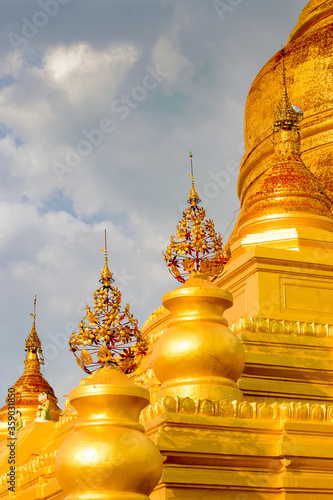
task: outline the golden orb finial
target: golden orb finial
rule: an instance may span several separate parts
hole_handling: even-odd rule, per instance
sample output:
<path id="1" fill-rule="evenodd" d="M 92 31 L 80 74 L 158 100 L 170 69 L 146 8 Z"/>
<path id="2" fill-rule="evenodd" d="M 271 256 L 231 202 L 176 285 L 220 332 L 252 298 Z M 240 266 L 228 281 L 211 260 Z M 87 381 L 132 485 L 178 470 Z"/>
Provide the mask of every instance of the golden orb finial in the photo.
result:
<path id="1" fill-rule="evenodd" d="M 115 281 L 108 267 L 106 244 L 106 231 L 105 234 L 105 257 L 104 267 L 101 271 L 100 287 L 94 291 L 94 308 L 86 307 L 86 315 L 82 320 L 79 326 L 79 333 L 73 332 L 69 341 L 70 349 L 74 354 L 78 364 L 86 373 L 90 374 L 95 370 L 103 366 L 118 367 L 126 373 L 130 373 L 136 369 L 148 348 L 148 343 L 142 336 L 138 326 L 138 322 L 130 312 L 128 303 L 122 310 L 121 301 L 122 295 L 118 288 L 110 285 Z"/>
<path id="2" fill-rule="evenodd" d="M 214 280 L 222 271 L 226 263 L 230 257 L 230 250 L 223 252 L 222 238 L 220 234 L 215 232 L 214 224 L 211 219 L 206 220 L 206 214 L 204 209 L 197 204 L 201 201 L 194 186 L 192 154 L 190 150 L 191 170 L 192 187 L 188 202 L 190 206 L 183 212 L 183 216 L 177 228 L 176 236 L 172 235 L 170 245 L 163 254 L 166 263 L 170 272 L 179 282 L 184 283 L 193 272 L 200 272 L 209 276 Z"/>

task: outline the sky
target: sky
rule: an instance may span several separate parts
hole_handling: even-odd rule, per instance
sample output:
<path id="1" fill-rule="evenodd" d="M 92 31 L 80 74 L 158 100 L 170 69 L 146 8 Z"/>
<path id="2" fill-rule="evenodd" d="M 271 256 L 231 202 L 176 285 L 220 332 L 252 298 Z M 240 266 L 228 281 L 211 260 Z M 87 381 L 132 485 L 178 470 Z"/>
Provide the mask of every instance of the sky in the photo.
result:
<path id="1" fill-rule="evenodd" d="M 226 241 L 239 207 L 236 191 L 238 170 L 243 152 L 243 125 L 246 96 L 258 71 L 287 41 L 307 0 L 13 0 L 0 3 L 0 274 L 1 324 L 0 407 L 4 404 L 8 389 L 24 371 L 25 341 L 31 330 L 34 295 L 38 295 L 36 324 L 46 362 L 43 374 L 55 391 L 62 409 L 65 395 L 85 376 L 68 349 L 68 339 L 85 314 L 85 306 L 92 303 L 93 292 L 99 285 L 99 273 L 104 261 L 104 230 L 107 230 L 109 266 L 123 295 L 123 305 L 128 302 L 140 326 L 161 303 L 163 294 L 177 287 L 177 282 L 168 274 L 162 255 L 182 215 L 189 193 L 189 150 L 193 151 L 195 183 L 207 214 Z M 223 186 L 215 180 L 225 178 Z"/>

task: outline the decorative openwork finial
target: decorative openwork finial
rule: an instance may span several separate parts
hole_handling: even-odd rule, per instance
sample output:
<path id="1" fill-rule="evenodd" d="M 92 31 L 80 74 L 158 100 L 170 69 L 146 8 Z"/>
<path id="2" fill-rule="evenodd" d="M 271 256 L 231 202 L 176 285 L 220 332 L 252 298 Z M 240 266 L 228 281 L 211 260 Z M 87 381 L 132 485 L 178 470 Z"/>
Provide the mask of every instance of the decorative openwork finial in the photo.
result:
<path id="1" fill-rule="evenodd" d="M 282 61 L 283 83 L 283 94 L 277 109 L 275 113 L 275 118 L 273 126 L 273 132 L 275 133 L 281 130 L 298 130 L 298 124 L 302 121 L 303 117 L 303 113 L 301 109 L 296 106 L 291 105 L 287 91 L 286 78 L 285 55 L 284 47 L 281 51 L 282 55 Z"/>
<path id="2" fill-rule="evenodd" d="M 194 186 L 192 153 L 190 150 L 191 170 L 192 187 L 188 202 L 190 206 L 183 212 L 183 216 L 178 226 L 176 236 L 172 235 L 170 244 L 163 256 L 170 272 L 179 282 L 184 283 L 188 278 L 192 272 L 200 272 L 209 276 L 214 280 L 219 275 L 230 258 L 230 250 L 223 252 L 223 247 L 221 235 L 215 232 L 214 224 L 211 219 L 206 220 L 205 210 L 197 204 L 201 201 Z"/>
<path id="3" fill-rule="evenodd" d="M 31 352 L 36 354 L 40 364 L 45 364 L 44 361 L 43 354 L 41 346 L 41 342 L 38 336 L 36 329 L 36 303 L 37 299 L 35 294 L 34 301 L 34 312 L 30 314 L 33 318 L 33 323 L 32 327 L 31 332 L 26 341 L 25 350 L 26 351 Z"/>
<path id="4" fill-rule="evenodd" d="M 122 311 L 121 304 L 121 293 L 118 288 L 111 286 L 114 281 L 112 274 L 108 267 L 107 255 L 106 232 L 105 233 L 105 249 L 101 250 L 105 252 L 105 259 L 104 268 L 100 271 L 101 277 L 100 282 L 102 286 L 94 291 L 94 308 L 86 307 L 86 315 L 82 320 L 79 326 L 79 333 L 72 333 L 69 343 L 70 349 L 74 354 L 78 364 L 88 374 L 103 366 L 118 367 L 126 373 L 131 373 L 136 369 L 148 348 L 148 343 L 142 336 L 138 326 L 138 322 L 130 312 L 128 303 Z"/>

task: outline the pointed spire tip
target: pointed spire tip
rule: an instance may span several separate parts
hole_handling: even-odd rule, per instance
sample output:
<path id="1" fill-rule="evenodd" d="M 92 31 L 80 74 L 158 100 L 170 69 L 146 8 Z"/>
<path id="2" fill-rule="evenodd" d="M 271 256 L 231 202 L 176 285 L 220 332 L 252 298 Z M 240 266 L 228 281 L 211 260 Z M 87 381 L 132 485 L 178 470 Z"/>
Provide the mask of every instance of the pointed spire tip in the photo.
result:
<path id="1" fill-rule="evenodd" d="M 25 350 L 27 351 L 31 351 L 36 353 L 38 352 L 36 351 L 41 352 L 41 342 L 38 336 L 36 329 L 36 307 L 37 297 L 35 294 L 34 299 L 34 312 L 29 314 L 33 317 L 33 322 L 32 326 L 31 331 L 26 341 Z"/>
<path id="2" fill-rule="evenodd" d="M 193 206 L 197 206 L 197 204 L 201 201 L 197 192 L 195 188 L 194 182 L 193 163 L 193 155 L 191 150 L 189 153 L 191 168 L 191 173 L 188 175 L 191 179 L 191 183 L 192 185 L 189 198 L 188 203 Z"/>
<path id="3" fill-rule="evenodd" d="M 113 282 L 112 273 L 109 269 L 108 266 L 107 245 L 107 237 L 106 228 L 105 231 L 105 248 L 100 250 L 104 252 L 105 256 L 104 268 L 102 269 L 100 273 L 101 277 L 101 281 L 103 281 L 103 282 L 107 280 L 110 282 Z"/>

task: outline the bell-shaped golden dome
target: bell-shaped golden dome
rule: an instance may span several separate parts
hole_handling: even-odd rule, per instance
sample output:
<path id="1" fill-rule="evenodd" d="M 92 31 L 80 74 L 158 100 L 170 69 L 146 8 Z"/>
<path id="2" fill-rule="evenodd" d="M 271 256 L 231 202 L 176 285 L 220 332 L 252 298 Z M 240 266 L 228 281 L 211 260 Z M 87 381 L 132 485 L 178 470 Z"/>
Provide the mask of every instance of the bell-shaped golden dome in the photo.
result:
<path id="1" fill-rule="evenodd" d="M 287 70 L 287 85 L 290 90 L 290 102 L 303 110 L 304 116 L 300 129 L 302 141 L 302 158 L 305 164 L 318 179 L 329 197 L 333 200 L 333 109 L 333 70 L 333 1 L 312 0 L 305 8 L 300 17 L 299 22 L 292 34 L 285 49 L 285 62 Z M 238 193 L 242 204 L 249 186 L 268 168 L 268 159 L 273 155 L 274 151 L 271 141 L 271 118 L 276 107 L 276 95 L 281 95 L 281 51 L 271 58 L 258 74 L 251 87 L 247 100 L 245 114 L 245 141 L 246 151 L 241 164 L 238 186 Z"/>
<path id="2" fill-rule="evenodd" d="M 313 228 L 333 232 L 332 202 L 328 197 L 319 181 L 302 162 L 300 154 L 300 140 L 299 125 L 303 117 L 301 110 L 294 108 L 291 104 L 287 90 L 284 51 L 282 50 L 283 89 L 282 97 L 275 113 L 275 120 L 273 126 L 273 133 L 274 155 L 269 157 L 262 163 L 263 171 L 244 191 L 242 202 L 242 209 L 238 221 L 238 234 L 240 238 L 247 236 L 278 229 L 286 230 L 292 228 L 296 230 Z"/>
<path id="3" fill-rule="evenodd" d="M 303 10 L 299 18 L 298 23 L 289 38 L 288 43 L 292 41 L 296 38 L 300 36 L 304 35 L 304 33 L 312 30 L 317 30 L 319 27 L 319 25 L 327 25 L 327 22 L 332 23 L 332 7 L 333 3 L 332 0 L 311 0 L 306 6 Z"/>

